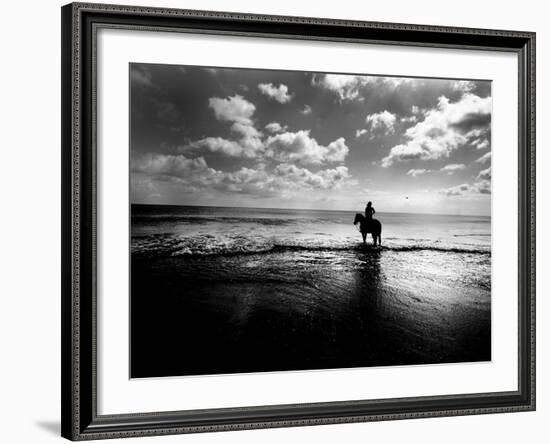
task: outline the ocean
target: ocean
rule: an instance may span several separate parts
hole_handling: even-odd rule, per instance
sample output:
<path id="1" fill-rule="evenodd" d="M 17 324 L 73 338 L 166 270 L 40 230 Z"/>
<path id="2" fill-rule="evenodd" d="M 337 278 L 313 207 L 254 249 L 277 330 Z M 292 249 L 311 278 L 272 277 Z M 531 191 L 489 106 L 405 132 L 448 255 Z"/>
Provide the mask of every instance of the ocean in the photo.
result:
<path id="1" fill-rule="evenodd" d="M 365 246 L 353 221 L 356 211 L 342 211 L 148 205 L 131 205 L 131 376 L 136 378 L 165 376 L 295 370 L 486 361 L 491 359 L 491 217 L 387 213 L 375 213 L 382 224 L 382 246 L 373 246 L 370 235 Z"/>

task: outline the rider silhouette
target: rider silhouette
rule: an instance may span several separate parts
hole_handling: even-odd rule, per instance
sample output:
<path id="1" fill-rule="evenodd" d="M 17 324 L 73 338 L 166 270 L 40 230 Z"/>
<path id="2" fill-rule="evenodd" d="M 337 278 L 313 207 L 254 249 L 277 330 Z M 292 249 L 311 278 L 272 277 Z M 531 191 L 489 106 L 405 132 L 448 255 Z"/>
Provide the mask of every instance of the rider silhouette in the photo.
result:
<path id="1" fill-rule="evenodd" d="M 371 221 L 373 216 L 376 212 L 374 208 L 373 206 L 372 208 L 372 202 L 369 201 L 365 209 L 365 216 L 369 222 L 370 221 Z"/>

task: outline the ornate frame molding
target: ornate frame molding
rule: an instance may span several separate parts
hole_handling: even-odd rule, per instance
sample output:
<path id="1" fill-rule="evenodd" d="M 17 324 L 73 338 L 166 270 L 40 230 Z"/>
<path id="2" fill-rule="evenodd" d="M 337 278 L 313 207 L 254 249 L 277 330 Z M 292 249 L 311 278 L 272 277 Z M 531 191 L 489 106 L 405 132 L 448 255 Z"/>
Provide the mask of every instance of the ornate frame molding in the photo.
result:
<path id="1" fill-rule="evenodd" d="M 95 4 L 75 3 L 62 7 L 62 368 L 62 436 L 72 440 L 82 440 L 277 427 L 525 411 L 535 408 L 535 33 L 526 32 L 309 18 Z M 96 31 L 100 27 L 180 32 L 204 32 L 217 34 L 419 46 L 515 52 L 519 62 L 519 234 L 519 372 L 518 391 L 510 392 L 361 401 L 354 401 L 225 409 L 110 415 L 97 415 L 96 364 L 96 316 L 95 279 L 96 246 L 95 231 L 96 208 L 95 119 L 96 115 L 95 62 Z"/>

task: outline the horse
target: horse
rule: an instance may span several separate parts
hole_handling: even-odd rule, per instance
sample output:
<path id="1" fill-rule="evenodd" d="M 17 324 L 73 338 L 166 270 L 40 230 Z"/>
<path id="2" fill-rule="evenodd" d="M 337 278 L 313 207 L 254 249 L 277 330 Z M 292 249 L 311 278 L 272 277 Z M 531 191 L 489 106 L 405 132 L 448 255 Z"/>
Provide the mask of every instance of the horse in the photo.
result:
<path id="1" fill-rule="evenodd" d="M 354 225 L 360 224 L 359 227 L 363 240 L 364 245 L 366 242 L 366 237 L 368 233 L 371 233 L 375 246 L 377 243 L 378 238 L 378 245 L 381 245 L 381 236 L 382 226 L 380 222 L 376 219 L 367 219 L 362 213 L 357 213 L 354 220 Z"/>

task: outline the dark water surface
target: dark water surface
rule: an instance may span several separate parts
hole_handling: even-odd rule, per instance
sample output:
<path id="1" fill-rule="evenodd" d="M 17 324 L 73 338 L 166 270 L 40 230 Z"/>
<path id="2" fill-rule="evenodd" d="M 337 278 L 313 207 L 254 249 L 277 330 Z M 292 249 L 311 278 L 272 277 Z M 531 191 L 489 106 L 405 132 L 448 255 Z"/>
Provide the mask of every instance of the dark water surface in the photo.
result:
<path id="1" fill-rule="evenodd" d="M 352 223 L 354 212 L 238 209 L 195 207 L 132 206 L 131 319 L 131 376 L 135 378 L 161 376 L 228 373 L 486 361 L 491 359 L 490 218 L 476 217 L 376 214 L 383 224 L 383 248 L 363 247 Z"/>

